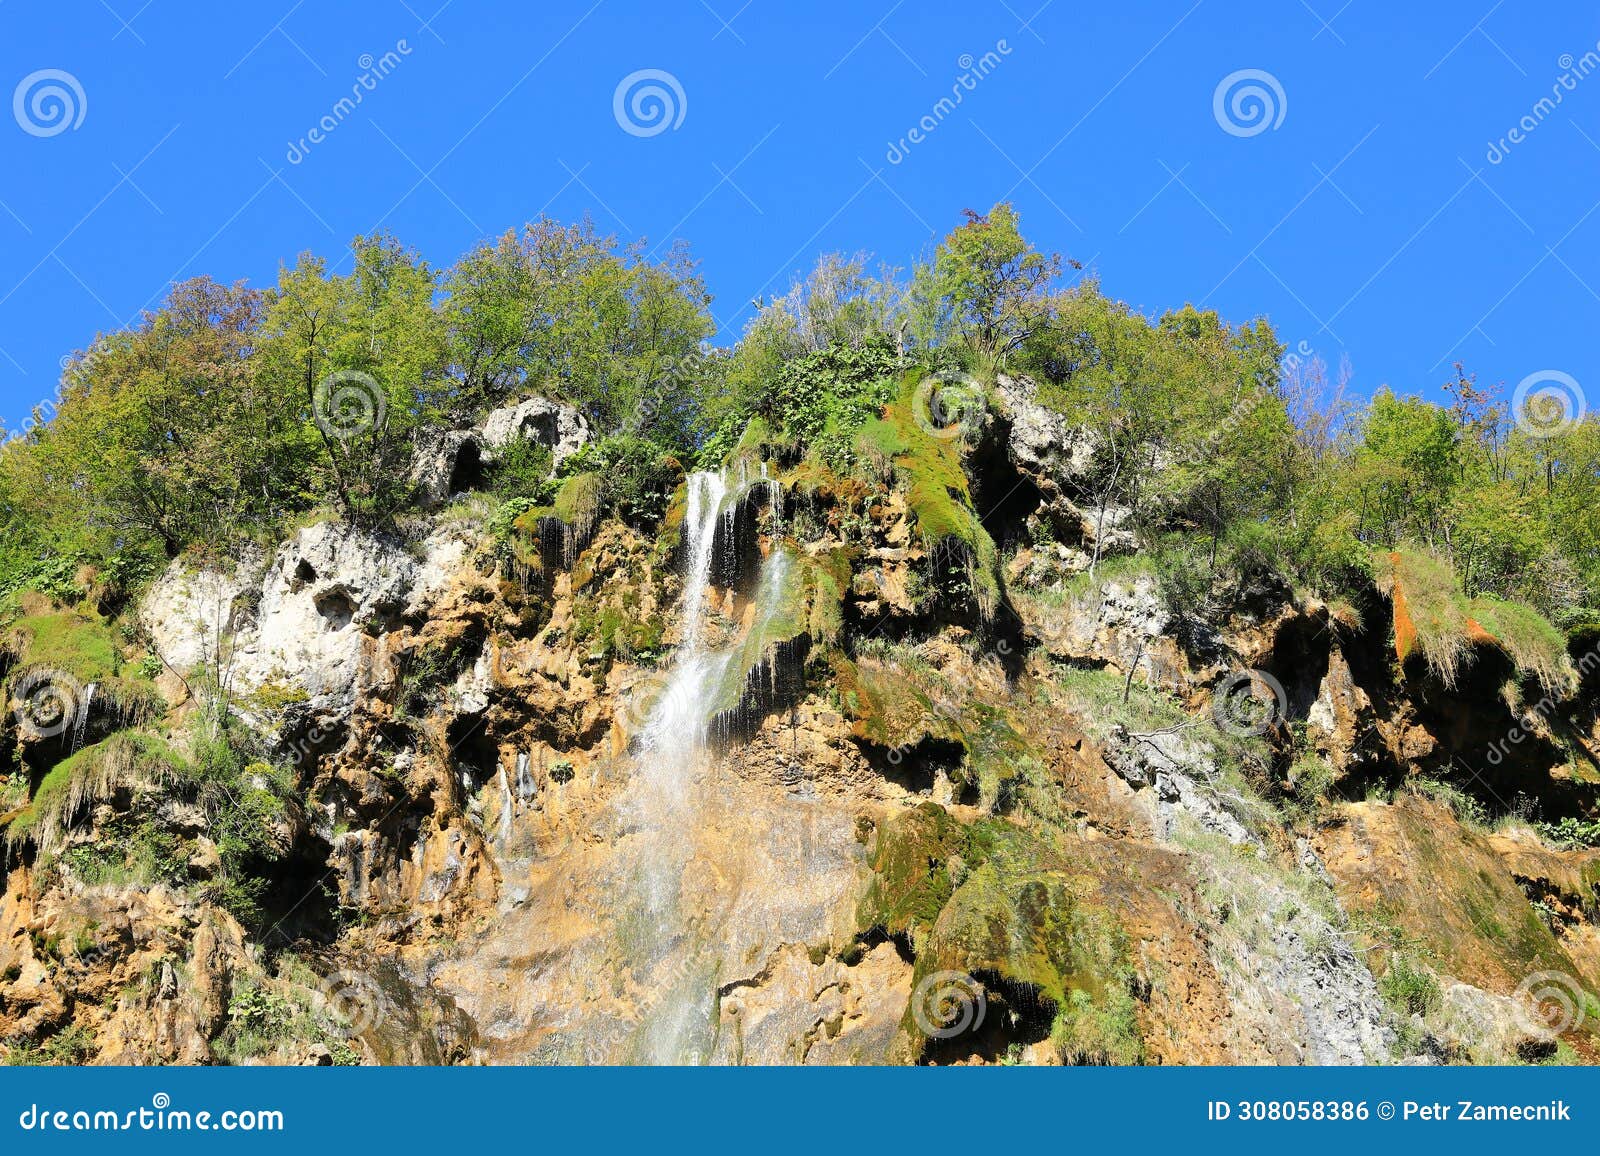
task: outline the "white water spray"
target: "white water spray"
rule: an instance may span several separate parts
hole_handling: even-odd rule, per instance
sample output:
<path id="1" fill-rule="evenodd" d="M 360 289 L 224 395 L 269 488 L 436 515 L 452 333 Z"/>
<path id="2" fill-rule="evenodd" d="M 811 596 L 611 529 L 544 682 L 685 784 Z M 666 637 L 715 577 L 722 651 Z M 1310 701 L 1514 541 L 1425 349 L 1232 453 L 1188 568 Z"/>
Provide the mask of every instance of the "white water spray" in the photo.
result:
<path id="1" fill-rule="evenodd" d="M 702 472 L 691 475 L 688 482 L 688 508 L 684 524 L 687 568 L 681 611 L 682 636 L 664 686 L 643 727 L 639 763 L 651 825 L 669 829 L 687 805 L 697 756 L 703 746 L 712 697 L 729 657 L 707 653 L 702 635 L 713 559 L 715 534 L 727 486 L 721 474 Z M 647 871 L 650 909 L 660 912 L 679 883 L 675 855 L 653 855 Z"/>

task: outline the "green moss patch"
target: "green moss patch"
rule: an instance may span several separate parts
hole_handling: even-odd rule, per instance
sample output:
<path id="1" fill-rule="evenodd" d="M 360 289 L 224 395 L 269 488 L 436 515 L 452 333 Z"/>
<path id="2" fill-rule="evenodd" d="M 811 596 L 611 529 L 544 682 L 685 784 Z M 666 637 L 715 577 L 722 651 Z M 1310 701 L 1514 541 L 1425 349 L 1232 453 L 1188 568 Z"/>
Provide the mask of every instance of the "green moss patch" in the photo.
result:
<path id="1" fill-rule="evenodd" d="M 19 618 L 10 628 L 7 647 L 17 658 L 19 668 L 49 668 L 63 671 L 82 683 L 106 682 L 118 676 L 122 665 L 115 638 L 106 624 L 71 611 L 63 611 Z"/>
<path id="2" fill-rule="evenodd" d="M 570 567 L 592 538 L 599 522 L 604 494 L 603 480 L 595 473 L 580 473 L 564 480 L 551 505 L 533 507 L 518 516 L 513 523 L 512 550 L 515 563 L 529 573 L 544 575 L 557 568 Z"/>
<path id="3" fill-rule="evenodd" d="M 929 551 L 960 550 L 971 573 L 973 595 L 986 618 L 992 616 L 1000 604 L 1002 587 L 997 548 L 973 508 L 971 493 L 956 439 L 935 437 L 923 430 L 916 421 L 914 396 L 920 379 L 914 374 L 903 377 L 898 398 L 885 409 L 883 416 L 866 422 L 858 439 L 868 451 L 890 461 L 907 494 L 907 500 Z"/>
<path id="4" fill-rule="evenodd" d="M 1513 662 L 1520 673 L 1553 690 L 1571 686 L 1572 673 L 1564 636 L 1529 605 L 1488 597 L 1468 599 L 1461 591 L 1454 572 L 1444 559 L 1423 550 L 1403 549 L 1374 554 L 1374 567 L 1381 586 L 1390 593 L 1395 610 L 1396 657 L 1403 663 L 1418 650 L 1431 670 L 1448 685 L 1453 687 L 1471 645 L 1479 644 L 1498 646 Z"/>
<path id="5" fill-rule="evenodd" d="M 42 779 L 26 807 L 11 820 L 6 832 L 8 846 L 27 841 L 46 854 L 58 849 L 75 816 L 88 804 L 106 799 L 119 790 L 158 785 L 189 774 L 187 764 L 168 744 L 153 736 L 122 731 L 81 750 L 56 765 Z"/>
<path id="6" fill-rule="evenodd" d="M 71 692 L 74 706 L 89 686 L 94 686 L 97 700 L 113 705 L 125 723 L 138 724 L 161 713 L 162 698 L 152 682 L 124 663 L 116 637 L 108 624 L 74 611 L 58 611 L 19 618 L 9 629 L 3 645 L 14 661 L 6 683 L 9 690 L 30 676 L 48 676 L 60 672 L 78 684 Z"/>
<path id="7" fill-rule="evenodd" d="M 1143 1054 L 1131 988 L 1132 971 L 1126 935 L 1112 912 L 1089 897 L 1093 887 L 1075 872 L 1069 857 L 1050 835 L 995 817 L 964 824 L 936 804 L 925 803 L 886 822 L 879 830 L 872 860 L 874 875 L 857 913 L 863 935 L 877 933 L 903 938 L 915 953 L 914 984 L 948 970 L 978 979 L 1008 1006 L 1033 1009 L 1045 1016 L 1050 1037 L 1068 1062 L 1133 1063 Z M 915 1007 L 908 1007 L 902 1036 L 913 1054 L 920 1056 L 929 1042 L 918 1024 Z"/>

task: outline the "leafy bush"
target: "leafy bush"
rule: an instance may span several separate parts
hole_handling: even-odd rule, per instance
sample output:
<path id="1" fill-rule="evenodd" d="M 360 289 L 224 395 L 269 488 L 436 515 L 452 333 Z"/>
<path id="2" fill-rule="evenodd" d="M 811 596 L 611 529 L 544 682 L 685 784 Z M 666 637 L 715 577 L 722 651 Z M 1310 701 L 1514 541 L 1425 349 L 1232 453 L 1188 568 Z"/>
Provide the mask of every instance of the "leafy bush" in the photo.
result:
<path id="1" fill-rule="evenodd" d="M 1429 1014 L 1441 1004 L 1442 990 L 1428 963 L 1432 953 L 1421 941 L 1403 929 L 1393 908 L 1381 903 L 1375 910 L 1355 913 L 1350 926 L 1383 953 L 1383 972 L 1378 981 L 1379 991 L 1391 1008 L 1405 1016 Z"/>
<path id="2" fill-rule="evenodd" d="M 1426 1015 L 1440 1004 L 1442 997 L 1441 988 L 1436 977 L 1406 954 L 1396 952 L 1389 955 L 1384 971 L 1378 982 L 1380 993 L 1391 1006 L 1406 1015 Z"/>
<path id="3" fill-rule="evenodd" d="M 677 457 L 649 439 L 629 434 L 618 434 L 590 443 L 577 453 L 563 460 L 559 472 L 562 478 L 575 478 L 584 474 L 596 475 L 602 482 L 601 507 L 631 525 L 648 527 L 658 524 L 664 515 L 683 472 Z"/>
<path id="4" fill-rule="evenodd" d="M 1442 804 L 1447 807 L 1458 821 L 1465 826 L 1484 828 L 1489 824 L 1489 813 L 1482 803 L 1456 786 L 1441 780 L 1420 777 L 1409 780 L 1408 789 L 1413 793 Z"/>
<path id="5" fill-rule="evenodd" d="M 856 345 L 834 345 L 786 363 L 759 402 L 757 411 L 774 430 L 807 446 L 816 445 L 830 462 L 839 463 L 848 458 L 856 431 L 893 399 L 896 391 L 896 355 L 892 343 L 880 335 Z"/>
<path id="6" fill-rule="evenodd" d="M 1562 850 L 1579 850 L 1600 845 L 1600 820 L 1587 821 L 1568 816 L 1555 823 L 1535 823 L 1536 829 L 1545 840 Z"/>
<path id="7" fill-rule="evenodd" d="M 87 1026 L 72 1024 L 54 1034 L 41 1044 L 12 1043 L 6 1052 L 5 1063 L 10 1066 L 38 1065 L 53 1066 L 83 1066 L 93 1058 L 96 1050 L 94 1034 Z"/>
<path id="8" fill-rule="evenodd" d="M 1314 753 L 1308 752 L 1297 757 L 1290 768 L 1291 793 L 1300 810 L 1306 813 L 1313 813 L 1326 801 L 1335 781 L 1336 771 L 1328 760 Z"/>
<path id="9" fill-rule="evenodd" d="M 554 497 L 559 484 L 552 476 L 552 453 L 548 447 L 538 441 L 519 439 L 511 442 L 500 449 L 490 470 L 489 490 L 504 503 L 515 501 L 528 501 L 536 505 L 549 503 Z"/>

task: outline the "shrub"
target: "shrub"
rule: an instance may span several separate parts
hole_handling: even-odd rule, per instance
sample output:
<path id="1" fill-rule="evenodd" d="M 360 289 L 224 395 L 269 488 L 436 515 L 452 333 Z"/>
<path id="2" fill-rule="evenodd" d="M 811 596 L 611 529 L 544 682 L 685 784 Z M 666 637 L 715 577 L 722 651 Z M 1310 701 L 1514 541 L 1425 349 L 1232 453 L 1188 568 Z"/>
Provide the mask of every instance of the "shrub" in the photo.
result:
<path id="1" fill-rule="evenodd" d="M 1454 785 L 1440 780 L 1420 777 L 1410 780 L 1407 787 L 1412 793 L 1442 804 L 1447 807 L 1462 825 L 1478 828 L 1488 826 L 1489 816 L 1484 804 Z"/>
<path id="2" fill-rule="evenodd" d="M 537 441 L 518 439 L 500 448 L 491 469 L 489 489 L 500 501 L 527 500 L 535 504 L 545 504 L 553 500 L 557 487 L 553 474 L 551 449 Z"/>
<path id="3" fill-rule="evenodd" d="M 1406 1015 L 1426 1015 L 1440 1004 L 1442 992 L 1438 981 L 1431 972 L 1404 953 L 1391 952 L 1378 983 L 1380 993 L 1392 1007 Z"/>
<path id="4" fill-rule="evenodd" d="M 1569 816 L 1555 823 L 1536 823 L 1535 827 L 1541 837 L 1561 850 L 1579 850 L 1600 845 L 1600 820 L 1586 821 Z"/>
<path id="5" fill-rule="evenodd" d="M 599 506 L 605 512 L 614 514 L 630 525 L 648 527 L 657 525 L 665 515 L 673 493 L 681 479 L 682 467 L 676 456 L 649 439 L 630 434 L 617 434 L 587 445 L 577 453 L 563 460 L 559 472 L 561 477 L 570 481 L 589 473 L 600 480 Z M 564 484 L 554 500 L 555 513 L 571 523 L 577 520 L 562 509 L 563 499 L 573 492 Z"/>
<path id="6" fill-rule="evenodd" d="M 786 363 L 759 404 L 759 412 L 776 428 L 807 443 L 815 441 L 831 424 L 859 427 L 860 423 L 876 412 L 892 395 L 895 353 L 887 337 L 876 336 L 858 345 L 834 345 Z"/>

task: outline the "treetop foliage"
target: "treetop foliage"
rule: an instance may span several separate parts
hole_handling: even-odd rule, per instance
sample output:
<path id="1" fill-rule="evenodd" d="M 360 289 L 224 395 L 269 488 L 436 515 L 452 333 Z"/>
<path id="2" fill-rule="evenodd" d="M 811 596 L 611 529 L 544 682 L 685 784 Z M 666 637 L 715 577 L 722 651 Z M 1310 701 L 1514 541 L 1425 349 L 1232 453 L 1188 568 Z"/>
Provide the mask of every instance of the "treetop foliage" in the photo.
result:
<path id="1" fill-rule="evenodd" d="M 659 519 L 682 468 L 724 457 L 751 426 L 842 473 L 863 454 L 859 432 L 893 400 L 907 368 L 966 373 L 987 389 L 1001 372 L 1033 378 L 1039 402 L 1093 437 L 1088 516 L 1114 519 L 1152 541 L 1187 532 L 1211 566 L 1227 551 L 1331 595 L 1369 580 L 1373 552 L 1413 546 L 1447 562 L 1466 597 L 1523 601 L 1564 627 L 1592 621 L 1600 604 L 1600 430 L 1593 419 L 1531 432 L 1459 367 L 1443 405 L 1383 388 L 1363 404 L 1347 397 L 1348 368 L 1290 357 L 1264 317 L 1236 325 L 1191 304 L 1153 317 L 1105 294 L 1096 276 L 1025 241 L 1015 209 L 1006 203 L 965 218 L 904 280 L 894 268 L 871 270 L 867 254 L 826 255 L 785 293 L 761 303 L 736 344 L 714 348 L 710 295 L 685 246 L 657 250 L 544 217 L 484 242 L 442 270 L 386 232 L 357 238 L 337 260 L 303 253 L 267 289 L 198 278 L 174 286 L 164 304 L 125 331 L 100 335 L 66 365 L 56 412 L 0 448 L 0 597 L 28 587 L 61 597 L 81 567 L 130 583 L 181 552 L 269 539 L 317 509 L 369 526 L 390 525 L 412 505 L 409 465 L 424 430 L 473 424 L 493 408 L 538 393 L 579 408 L 599 440 L 583 460 L 608 479 L 607 509 L 624 517 Z M 546 460 L 510 453 L 486 489 L 495 502 L 548 502 L 553 483 Z"/>

